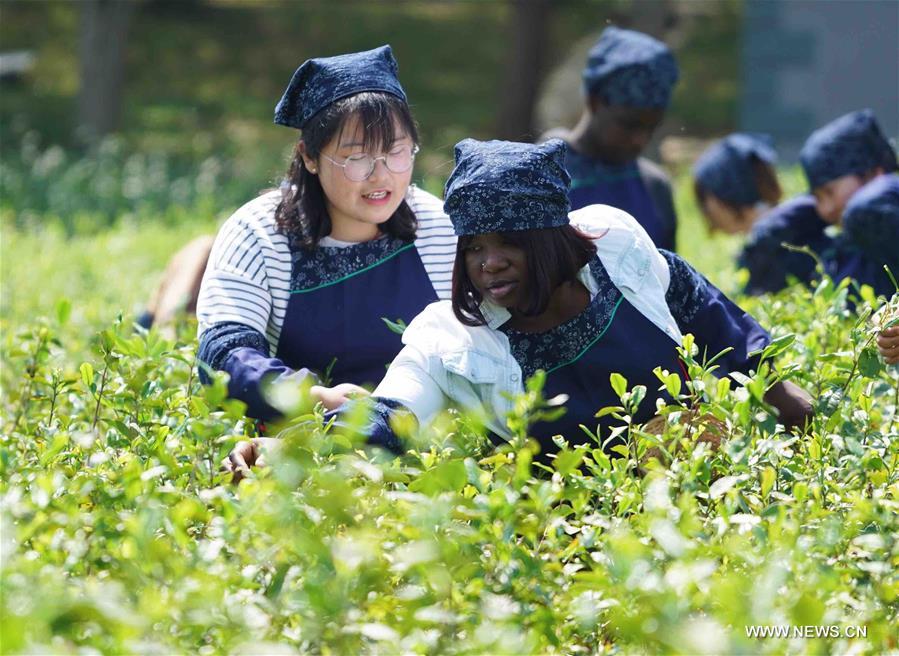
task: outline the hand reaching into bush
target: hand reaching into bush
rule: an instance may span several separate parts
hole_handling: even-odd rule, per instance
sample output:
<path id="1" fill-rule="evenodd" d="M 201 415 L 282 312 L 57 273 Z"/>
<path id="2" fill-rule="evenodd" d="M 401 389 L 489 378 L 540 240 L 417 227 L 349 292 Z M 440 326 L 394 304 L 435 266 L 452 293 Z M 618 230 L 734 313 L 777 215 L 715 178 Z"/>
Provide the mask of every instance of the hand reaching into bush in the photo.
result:
<path id="1" fill-rule="evenodd" d="M 371 392 L 359 386 L 349 383 L 344 383 L 330 387 L 326 387 L 315 385 L 310 388 L 310 394 L 314 402 L 320 402 L 326 410 L 335 410 L 349 400 L 363 396 L 368 396 Z"/>

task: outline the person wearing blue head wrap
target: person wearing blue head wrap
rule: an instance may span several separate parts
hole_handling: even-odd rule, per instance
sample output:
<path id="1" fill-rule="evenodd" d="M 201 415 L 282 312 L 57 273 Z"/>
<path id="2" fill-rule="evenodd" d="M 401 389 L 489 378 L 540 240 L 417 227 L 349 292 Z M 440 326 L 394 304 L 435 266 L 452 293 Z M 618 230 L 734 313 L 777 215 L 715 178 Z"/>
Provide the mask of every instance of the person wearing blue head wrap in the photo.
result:
<path id="1" fill-rule="evenodd" d="M 711 230 L 732 234 L 747 233 L 758 218 L 771 207 L 780 202 L 781 191 L 774 166 L 777 157 L 770 136 L 760 134 L 734 133 L 716 142 L 702 153 L 693 168 L 694 190 L 698 205 Z"/>
<path id="2" fill-rule="evenodd" d="M 586 66 L 583 72 L 584 87 L 588 95 L 602 97 L 609 105 L 664 109 L 669 105 L 672 88 L 679 76 L 677 65 L 673 56 L 666 45 L 648 35 L 635 31 L 610 26 L 604 30 L 597 42 L 589 52 Z"/>
<path id="3" fill-rule="evenodd" d="M 363 92 L 382 92 L 390 94 L 406 102 L 406 95 L 397 78 L 398 67 L 389 44 L 372 50 L 330 57 L 307 60 L 296 70 L 275 110 L 274 123 L 302 130 L 313 116 L 336 101 Z"/>
<path id="4" fill-rule="evenodd" d="M 865 109 L 844 115 L 812 133 L 800 150 L 800 161 L 812 192 L 815 196 L 819 214 L 829 223 L 838 224 L 846 204 L 853 194 L 867 182 L 879 175 L 897 170 L 897 157 L 892 147 L 883 134 L 872 111 Z"/>
<path id="5" fill-rule="evenodd" d="M 670 49 L 663 43 L 645 34 L 615 27 L 607 27 L 589 54 L 583 74 L 586 108 L 577 125 L 571 130 L 554 129 L 542 138 L 560 137 L 570 144 L 566 164 L 573 180 L 569 194 L 573 210 L 595 203 L 607 204 L 623 209 L 638 220 L 658 247 L 674 250 L 677 222 L 670 182 L 662 170 L 641 155 L 663 118 L 678 76 L 678 68 Z"/>
<path id="6" fill-rule="evenodd" d="M 837 281 L 850 277 L 858 284 L 869 284 L 878 295 L 889 295 L 898 291 L 883 267 L 888 268 L 894 277 L 899 278 L 899 174 L 886 174 L 872 180 L 855 193 L 847 204 L 842 221 L 842 231 L 837 240 L 837 248 L 834 256 L 825 261 L 825 270 Z"/>
<path id="7" fill-rule="evenodd" d="M 718 376 L 735 371 L 748 372 L 758 366 L 758 351 L 771 342 L 768 333 L 676 254 L 656 249 L 643 228 L 628 214 L 611 206 L 595 205 L 568 213 L 565 194 L 570 180 L 562 164 L 566 144 L 556 139 L 539 145 L 466 139 L 455 146 L 456 166 L 446 185 L 445 205 L 459 238 L 454 266 L 452 299 L 431 304 L 408 325 L 403 335 L 404 347 L 372 395 L 370 421 L 362 431 L 371 442 L 402 451 L 393 416 L 407 411 L 421 424 L 451 404 L 479 414 L 497 442 L 510 439 L 515 433 L 505 421 L 526 381 L 538 371 L 545 372 L 544 396 L 565 398 L 565 414 L 537 421 L 527 429 L 545 454 L 555 451 L 554 435 L 563 435 L 573 445 L 589 441 L 580 425 L 596 425 L 595 413 L 600 408 L 621 403 L 609 382 L 612 372 L 623 374 L 631 385 L 644 385 L 649 392 L 632 419 L 636 424 L 648 421 L 656 410 L 656 398 L 671 401 L 660 388 L 654 370 L 659 367 L 685 376 L 677 351 L 684 334 L 692 332 L 704 358 L 731 349 L 716 360 Z M 781 422 L 791 427 L 803 424 L 812 413 L 809 395 L 790 383 L 776 383 L 765 398 L 779 410 Z M 609 415 L 600 419 L 598 431 L 608 450 L 620 441 L 608 439 L 615 421 Z M 241 466 L 256 456 L 255 446 L 240 451 Z M 346 405 L 332 414 L 338 419 L 351 408 Z"/>
<path id="8" fill-rule="evenodd" d="M 445 186 L 445 210 L 449 215 L 457 235 L 471 235 L 484 233 L 558 227 L 568 224 L 570 205 L 567 194 L 570 178 L 564 167 L 565 149 L 564 143 L 555 139 L 522 151 L 519 144 L 501 141 L 479 142 L 467 138 L 455 146 L 456 165 Z"/>
<path id="9" fill-rule="evenodd" d="M 449 296 L 455 237 L 440 200 L 410 185 L 418 135 L 389 45 L 368 51 L 307 60 L 296 70 L 274 111 L 274 123 L 301 131 L 287 175 L 279 188 L 265 193 L 236 211 L 223 226 L 214 242 L 197 303 L 200 342 L 198 358 L 208 368 L 229 373 L 229 395 L 246 402 L 248 415 L 268 422 L 282 415 L 268 391 L 273 382 L 298 388 L 311 386 L 311 398 L 334 408 L 350 393 L 365 393 L 360 385 L 377 383 L 402 345 L 399 337 L 383 319 L 409 321 L 430 302 Z M 325 374 L 340 385 L 328 389 L 314 384 Z"/>

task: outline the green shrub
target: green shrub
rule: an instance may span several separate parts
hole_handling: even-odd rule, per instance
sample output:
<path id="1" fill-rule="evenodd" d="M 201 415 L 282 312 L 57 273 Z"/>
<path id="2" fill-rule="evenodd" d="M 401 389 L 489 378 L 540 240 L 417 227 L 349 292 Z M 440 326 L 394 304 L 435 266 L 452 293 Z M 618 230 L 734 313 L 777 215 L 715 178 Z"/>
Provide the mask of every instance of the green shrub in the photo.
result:
<path id="1" fill-rule="evenodd" d="M 181 209 L 183 222 L 156 216 L 69 235 L 52 219 L 23 231 L 4 215 L 0 328 L 0 580 L 0 652 L 5 653 L 581 653 L 879 653 L 895 650 L 899 600 L 899 374 L 882 365 L 871 345 L 879 299 L 826 279 L 813 289 L 793 288 L 772 296 L 738 299 L 776 338 L 761 373 L 723 384 L 685 352 L 692 380 L 679 388 L 659 370 L 659 385 L 669 385 L 677 401 L 661 410 L 662 432 L 628 424 L 626 416 L 644 392 L 615 377 L 621 404 L 598 411 L 619 415 L 628 446 L 609 459 L 592 438 L 575 447 L 563 441 L 549 467 L 536 462 L 526 427 L 537 413 L 554 411 L 542 397 L 540 379 L 531 380 L 510 421 L 520 435 L 511 446 L 493 450 L 474 419 L 451 412 L 410 440 L 413 449 L 399 460 L 365 451 L 353 434 L 324 426 L 320 409 L 308 407 L 287 427 L 281 457 L 234 488 L 218 466 L 235 442 L 252 433 L 239 404 L 225 399 L 223 379 L 204 389 L 195 378 L 195 323 L 184 321 L 174 339 L 134 332 L 131 323 L 171 252 L 194 235 L 214 231 L 220 216 Z M 738 286 L 726 254 L 737 243 L 705 235 L 680 181 L 682 244 L 714 281 L 730 292 Z M 775 376 L 794 380 L 817 396 L 817 416 L 806 433 L 795 437 L 779 430 L 761 396 Z M 750 639 L 746 627 L 756 625 L 837 627 L 838 638 Z M 725 433 L 718 451 L 695 440 L 707 416 Z M 866 637 L 847 637 L 845 630 L 864 627 Z"/>

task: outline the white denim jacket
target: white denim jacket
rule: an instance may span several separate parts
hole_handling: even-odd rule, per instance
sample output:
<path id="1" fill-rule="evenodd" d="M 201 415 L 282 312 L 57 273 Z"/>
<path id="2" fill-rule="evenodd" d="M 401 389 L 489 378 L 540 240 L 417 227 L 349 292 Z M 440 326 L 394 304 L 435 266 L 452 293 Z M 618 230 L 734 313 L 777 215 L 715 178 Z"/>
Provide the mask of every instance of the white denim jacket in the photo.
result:
<path id="1" fill-rule="evenodd" d="M 481 303 L 480 308 L 489 325 L 472 327 L 463 324 L 454 317 L 450 300 L 429 304 L 407 327 L 401 339 L 405 345 L 372 395 L 397 400 L 411 410 L 420 423 L 425 423 L 450 404 L 476 412 L 480 411 L 487 427 L 505 439 L 512 437 L 504 419 L 512 408 L 511 396 L 523 392 L 522 370 L 512 354 L 507 336 L 498 329 L 510 316 L 507 310 L 490 302 Z M 596 236 L 597 253 L 612 281 L 628 302 L 679 345 L 682 335 L 668 307 L 665 296 L 670 280 L 668 265 L 643 228 L 627 212 L 605 205 L 591 205 L 569 213 L 571 224 L 588 234 Z M 577 275 L 593 296 L 597 293 L 597 285 L 587 265 Z"/>

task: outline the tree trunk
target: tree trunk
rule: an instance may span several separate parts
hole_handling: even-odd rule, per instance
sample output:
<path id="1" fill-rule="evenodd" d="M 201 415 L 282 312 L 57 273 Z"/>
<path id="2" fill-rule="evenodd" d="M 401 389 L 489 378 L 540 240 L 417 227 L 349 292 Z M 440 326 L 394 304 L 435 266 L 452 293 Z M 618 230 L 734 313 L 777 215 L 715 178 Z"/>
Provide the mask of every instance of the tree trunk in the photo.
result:
<path id="1" fill-rule="evenodd" d="M 130 0 L 83 0 L 81 13 L 80 40 L 81 83 L 78 102 L 78 130 L 82 139 L 90 143 L 116 130 L 119 126 L 122 102 L 126 47 L 129 23 L 137 2 Z"/>
<path id="2" fill-rule="evenodd" d="M 511 0 L 511 12 L 510 23 L 512 30 L 509 53 L 496 131 L 500 138 L 518 141 L 531 141 L 536 137 L 534 125 L 534 110 L 544 65 L 550 9 L 550 0 Z"/>

